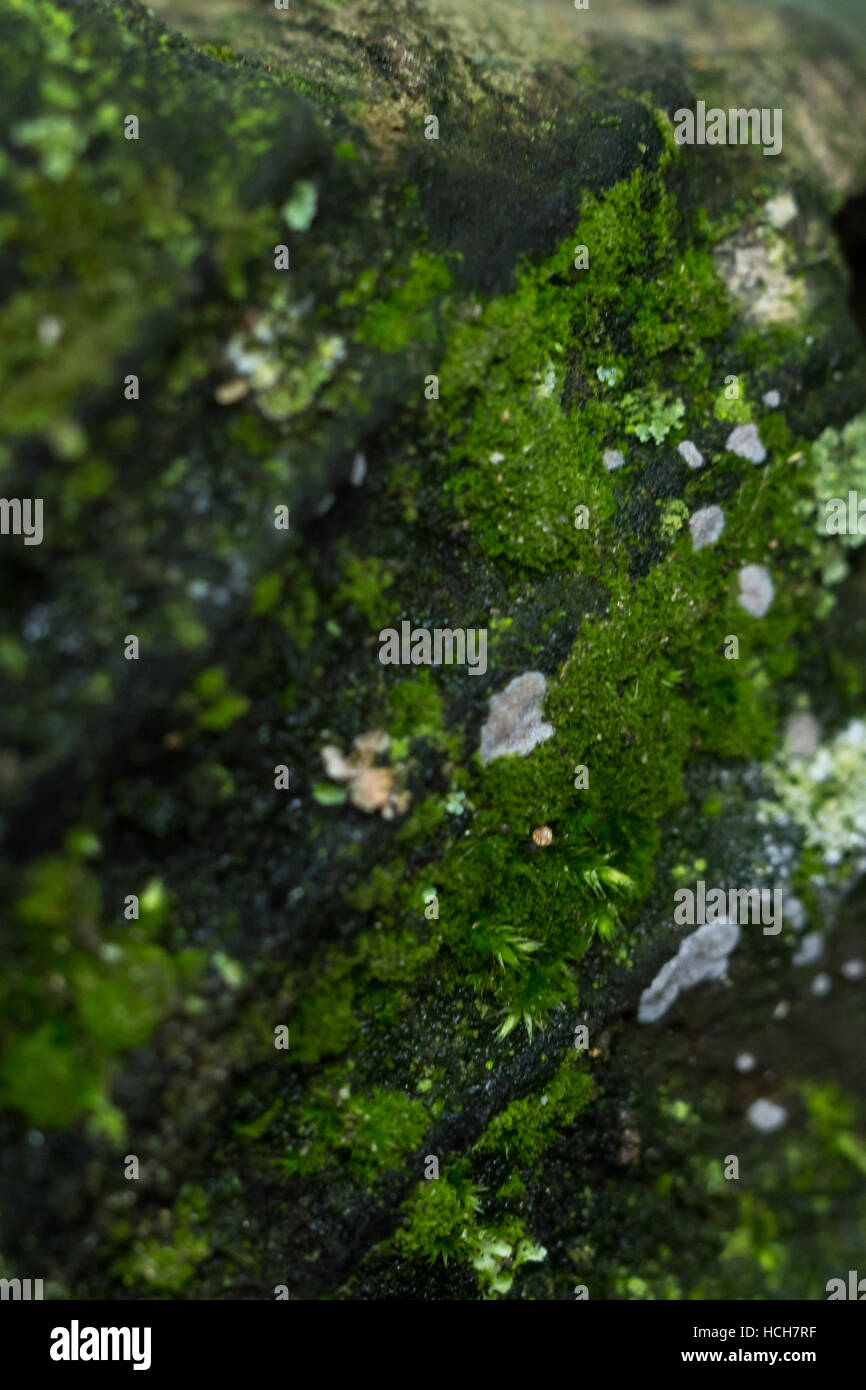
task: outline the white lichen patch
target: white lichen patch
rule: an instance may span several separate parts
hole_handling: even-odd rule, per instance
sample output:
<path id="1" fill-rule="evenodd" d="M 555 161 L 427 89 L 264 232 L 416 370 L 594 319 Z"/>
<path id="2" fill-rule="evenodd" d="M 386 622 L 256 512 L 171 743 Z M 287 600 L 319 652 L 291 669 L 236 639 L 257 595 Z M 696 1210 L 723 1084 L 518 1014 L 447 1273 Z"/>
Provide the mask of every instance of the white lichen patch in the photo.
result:
<path id="1" fill-rule="evenodd" d="M 510 754 L 526 754 L 553 735 L 554 729 L 552 725 L 544 721 L 542 709 L 546 685 L 544 674 L 537 672 L 528 672 L 515 678 L 499 693 L 490 698 L 487 719 L 482 727 L 479 752 L 482 762 L 486 764 L 497 758 Z"/>
<path id="2" fill-rule="evenodd" d="M 62 338 L 65 326 L 62 320 L 55 316 L 49 315 L 41 318 L 37 324 L 37 335 L 39 342 L 45 346 L 52 347 L 56 346 Z"/>
<path id="3" fill-rule="evenodd" d="M 723 978 L 727 972 L 728 958 L 740 940 L 740 929 L 737 924 L 722 920 L 703 925 L 683 940 L 676 955 L 665 964 L 641 996 L 638 1009 L 638 1021 L 644 1023 L 657 1021 L 666 1013 L 681 992 L 691 988 L 703 981 Z"/>
<path id="4" fill-rule="evenodd" d="M 721 536 L 725 527 L 725 518 L 722 509 L 715 504 L 697 511 L 691 516 L 689 523 L 692 539 L 693 547 L 695 551 L 714 544 Z"/>
<path id="5" fill-rule="evenodd" d="M 799 211 L 798 206 L 793 196 L 789 193 L 783 193 L 767 201 L 763 207 L 769 223 L 777 230 L 781 230 L 794 220 L 798 215 Z"/>
<path id="6" fill-rule="evenodd" d="M 556 389 L 556 372 L 552 363 L 548 360 L 545 365 L 543 372 L 536 374 L 537 383 L 535 394 L 538 399 L 551 399 Z"/>
<path id="7" fill-rule="evenodd" d="M 605 450 L 603 456 L 603 462 L 605 469 L 609 472 L 620 468 L 624 466 L 626 461 L 624 456 L 620 451 L 614 450 Z"/>
<path id="8" fill-rule="evenodd" d="M 695 444 L 690 440 L 683 440 L 677 447 L 677 451 L 689 467 L 693 469 L 697 469 L 701 467 L 704 461 L 703 456 Z"/>
<path id="9" fill-rule="evenodd" d="M 747 565 L 740 570 L 738 575 L 740 590 L 738 602 L 743 609 L 754 617 L 763 617 L 769 609 L 775 594 L 774 586 L 768 570 L 764 566 L 754 565 Z"/>
<path id="10" fill-rule="evenodd" d="M 760 814 L 765 823 L 787 819 L 797 824 L 803 832 L 806 847 L 817 850 L 828 868 L 834 868 L 846 861 L 849 871 L 856 873 L 866 870 L 866 721 L 854 720 L 831 740 L 822 744 L 811 758 L 800 759 L 781 758 L 766 770 L 775 800 L 762 803 Z"/>
<path id="11" fill-rule="evenodd" d="M 791 274 L 795 258 L 784 237 L 775 229 L 765 226 L 743 226 L 731 237 L 720 243 L 715 254 L 717 267 L 731 295 L 738 301 L 746 320 L 759 323 L 782 323 L 795 321 L 807 306 L 804 285 Z"/>
<path id="12" fill-rule="evenodd" d="M 761 1098 L 754 1101 L 747 1110 L 747 1119 L 752 1126 L 761 1133 L 766 1134 L 773 1133 L 784 1126 L 788 1118 L 788 1113 L 785 1107 L 765 1098 Z"/>
<path id="13" fill-rule="evenodd" d="M 763 463 L 768 455 L 761 439 L 757 426 L 753 423 L 737 425 L 726 440 L 726 448 L 738 456 L 758 465 Z"/>

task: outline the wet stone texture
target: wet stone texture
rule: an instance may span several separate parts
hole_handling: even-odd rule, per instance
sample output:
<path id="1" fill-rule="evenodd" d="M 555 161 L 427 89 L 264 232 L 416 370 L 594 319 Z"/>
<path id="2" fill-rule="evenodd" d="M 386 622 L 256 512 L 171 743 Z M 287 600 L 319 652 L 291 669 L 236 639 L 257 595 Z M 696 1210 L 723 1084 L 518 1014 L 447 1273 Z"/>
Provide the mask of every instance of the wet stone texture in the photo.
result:
<path id="1" fill-rule="evenodd" d="M 827 536 L 823 506 L 866 479 L 865 359 L 833 217 L 866 183 L 864 56 L 818 22 L 719 5 L 726 43 L 707 46 L 703 4 L 666 6 L 679 48 L 646 33 L 645 6 L 623 9 L 619 32 L 563 5 L 490 4 L 305 4 L 282 16 L 248 0 L 199 5 L 8 0 L 0 15 L 0 463 L 4 499 L 42 499 L 42 543 L 0 535 L 0 829 L 0 1273 L 45 1278 L 46 1297 L 271 1299 L 280 1284 L 296 1299 L 570 1298 L 579 1283 L 595 1298 L 821 1298 L 826 1280 L 855 1267 L 864 1232 L 862 873 L 866 863 L 863 582 L 859 535 Z M 724 887 L 778 886 L 797 903 L 776 937 L 746 923 L 696 961 L 673 917 L 674 890 L 703 881 Z M 744 70 L 785 114 L 785 151 L 676 146 L 672 115 L 700 98 L 728 105 Z M 488 632 L 487 667 L 380 664 L 379 632 L 401 627 Z M 742 1160 L 738 1184 L 722 1175 L 729 1153 Z"/>

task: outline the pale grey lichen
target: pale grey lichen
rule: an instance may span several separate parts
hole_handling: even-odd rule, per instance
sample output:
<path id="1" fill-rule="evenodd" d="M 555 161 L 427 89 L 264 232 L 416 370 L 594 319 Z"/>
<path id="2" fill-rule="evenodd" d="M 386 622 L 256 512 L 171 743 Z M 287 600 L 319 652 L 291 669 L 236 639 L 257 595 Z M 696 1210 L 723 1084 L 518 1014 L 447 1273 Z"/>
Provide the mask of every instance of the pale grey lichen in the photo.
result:
<path id="1" fill-rule="evenodd" d="M 544 674 L 537 672 L 528 672 L 513 679 L 501 692 L 490 697 L 487 719 L 482 727 L 479 752 L 481 760 L 485 764 L 497 758 L 510 754 L 524 755 L 553 735 L 554 729 L 552 725 L 544 721 L 542 708 L 546 684 Z"/>
<path id="2" fill-rule="evenodd" d="M 775 229 L 780 230 L 785 227 L 798 216 L 799 209 L 794 197 L 789 193 L 783 193 L 767 201 L 764 206 L 765 212 L 770 223 Z"/>
<path id="3" fill-rule="evenodd" d="M 788 1113 L 785 1107 L 765 1098 L 761 1098 L 754 1101 L 747 1110 L 747 1118 L 750 1124 L 761 1133 L 767 1134 L 775 1132 L 784 1126 L 788 1118 Z"/>
<path id="4" fill-rule="evenodd" d="M 763 617 L 768 610 L 773 600 L 775 592 L 774 586 L 768 570 L 764 566 L 748 565 L 739 570 L 739 583 L 740 587 L 739 602 L 741 607 L 752 616 Z"/>
<path id="5" fill-rule="evenodd" d="M 642 993 L 638 1009 L 638 1021 L 644 1023 L 657 1021 L 666 1013 L 681 992 L 691 988 L 705 980 L 719 979 L 725 976 L 729 956 L 740 940 L 740 926 L 725 920 L 703 925 L 683 940 L 676 955 L 664 965 L 652 982 Z"/>
<path id="6" fill-rule="evenodd" d="M 703 456 L 694 443 L 690 440 L 684 440 L 677 447 L 677 451 L 690 468 L 697 469 L 701 467 L 704 461 Z"/>
<path id="7" fill-rule="evenodd" d="M 733 235 L 718 245 L 714 254 L 717 266 L 730 292 L 738 302 L 746 319 L 754 323 L 782 323 L 795 321 L 808 305 L 809 299 L 802 278 L 796 278 L 796 257 L 785 237 L 768 224 L 760 226 L 744 225 Z"/>
<path id="8" fill-rule="evenodd" d="M 866 869 L 866 722 L 854 719 L 832 739 L 819 747 L 813 757 L 805 759 L 781 758 L 767 768 L 766 774 L 773 791 L 773 802 L 762 802 L 760 813 L 765 822 L 787 817 L 801 827 L 806 847 L 818 850 L 828 867 L 836 867 L 847 861 L 855 873 Z"/>
<path id="9" fill-rule="evenodd" d="M 762 464 L 768 455 L 761 439 L 757 426 L 753 423 L 737 425 L 729 435 L 726 444 L 726 448 L 737 455 L 757 465 Z"/>
<path id="10" fill-rule="evenodd" d="M 693 547 L 695 551 L 715 543 L 723 533 L 725 525 L 725 518 L 722 509 L 715 504 L 697 511 L 691 516 L 689 523 L 692 539 Z"/>
<path id="11" fill-rule="evenodd" d="M 626 461 L 624 456 L 620 451 L 614 450 L 605 450 L 603 457 L 604 468 L 609 472 L 622 467 Z"/>

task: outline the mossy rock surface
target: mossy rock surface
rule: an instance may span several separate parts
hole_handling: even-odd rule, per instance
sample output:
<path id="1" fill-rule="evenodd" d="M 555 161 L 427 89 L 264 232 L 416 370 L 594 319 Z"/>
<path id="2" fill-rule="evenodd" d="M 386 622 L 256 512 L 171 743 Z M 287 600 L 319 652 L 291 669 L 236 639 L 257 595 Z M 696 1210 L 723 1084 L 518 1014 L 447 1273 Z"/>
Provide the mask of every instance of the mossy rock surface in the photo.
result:
<path id="1" fill-rule="evenodd" d="M 167 28 L 139 5 L 11 0 L 0 19 L 10 75 L 0 94 L 0 457 L 4 496 L 44 500 L 43 544 L 2 536 L 2 892 L 0 1247 L 7 1261 L 82 1297 L 298 1298 L 561 1298 L 587 1283 L 594 1297 L 819 1297 L 796 1254 L 806 1212 L 856 1226 L 861 1077 L 778 1041 L 799 1137 L 763 1156 L 732 1227 L 717 1173 L 730 1117 L 754 1099 L 732 1076 L 731 1050 L 797 984 L 791 937 L 745 939 L 731 967 L 735 990 L 705 984 L 651 1035 L 634 1018 L 639 995 L 677 948 L 672 889 L 702 875 L 733 884 L 781 880 L 814 914 L 835 914 L 860 850 L 857 725 L 864 685 L 856 547 L 822 533 L 823 502 L 866 475 L 864 353 L 832 217 L 865 182 L 863 55 L 823 28 L 738 9 L 709 58 L 688 5 L 674 7 L 684 49 L 590 27 L 565 7 L 482 6 L 309 4 L 286 15 L 249 2 L 158 6 Z M 746 55 L 769 105 L 785 98 L 785 153 L 773 160 L 754 147 L 679 148 L 672 116 L 699 97 L 726 105 Z M 547 738 L 526 755 L 478 757 L 489 700 L 527 671 L 543 675 Z M 379 632 L 401 625 L 487 630 L 487 669 L 381 665 Z M 833 784 L 779 752 L 786 716 L 808 707 L 820 715 Z M 696 1079 L 677 1028 L 718 1035 L 717 1075 Z M 739 602 L 747 566 L 770 575 L 773 600 L 759 618 Z M 715 542 L 695 549 L 693 517 L 717 506 L 725 518 Z M 840 1008 L 839 1057 L 863 1023 L 855 993 Z M 751 425 L 765 455 L 757 465 L 731 444 Z M 700 1210 L 699 1256 L 679 1258 Z M 666 1202 L 676 1207 L 667 1246 L 656 1233 Z M 857 939 L 852 908 L 837 941 Z"/>

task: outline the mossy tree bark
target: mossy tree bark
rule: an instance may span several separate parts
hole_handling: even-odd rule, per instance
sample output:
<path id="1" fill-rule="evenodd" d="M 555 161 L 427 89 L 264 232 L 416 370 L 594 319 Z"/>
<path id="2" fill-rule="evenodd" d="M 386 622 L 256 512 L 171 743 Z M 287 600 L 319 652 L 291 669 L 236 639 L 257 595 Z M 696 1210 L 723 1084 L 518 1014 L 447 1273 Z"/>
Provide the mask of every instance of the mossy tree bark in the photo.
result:
<path id="1" fill-rule="evenodd" d="M 688 56 L 590 30 L 585 14 L 560 7 L 309 4 L 289 14 L 251 3 L 159 7 L 191 37 L 164 28 L 138 5 L 13 0 L 0 19 L 11 74 L 0 95 L 3 494 L 43 500 L 43 543 L 3 536 L 4 819 L 3 1142 L 0 1181 L 4 1255 L 78 1296 L 292 1297 L 569 1297 L 575 1273 L 595 1264 L 596 1289 L 622 1295 L 625 1258 L 609 1236 L 620 1209 L 585 1197 L 609 1167 L 634 1185 L 639 1125 L 622 1059 L 640 1051 L 630 1022 L 617 1060 L 610 1039 L 677 940 L 670 928 L 671 872 L 709 858 L 721 876 L 762 870 L 743 850 L 756 828 L 739 802 L 718 852 L 706 825 L 745 767 L 774 754 L 780 717 L 811 682 L 839 724 L 856 709 L 864 663 L 835 631 L 836 661 L 815 662 L 816 622 L 831 624 L 845 550 L 815 528 L 824 485 L 866 469 L 859 425 L 827 442 L 862 410 L 863 354 L 830 217 L 864 179 L 862 58 L 816 27 L 791 35 L 777 18 L 732 18 L 721 56 Z M 740 106 L 744 57 L 764 105 L 784 107 L 784 156 L 769 160 L 758 147 L 678 148 L 671 116 L 697 99 Z M 527 670 L 544 675 L 550 736 L 524 757 L 476 758 L 489 698 Z M 488 631 L 488 668 L 387 669 L 378 662 L 380 629 L 411 625 Z M 774 600 L 761 618 L 743 609 L 738 575 L 749 565 L 771 574 Z M 712 505 L 725 513 L 722 539 L 696 551 L 688 519 Z M 730 445 L 737 426 L 755 426 L 765 457 L 759 466 Z M 770 942 L 748 957 L 760 974 L 776 967 Z M 689 439 L 704 461 L 693 469 L 676 446 Z"/>

